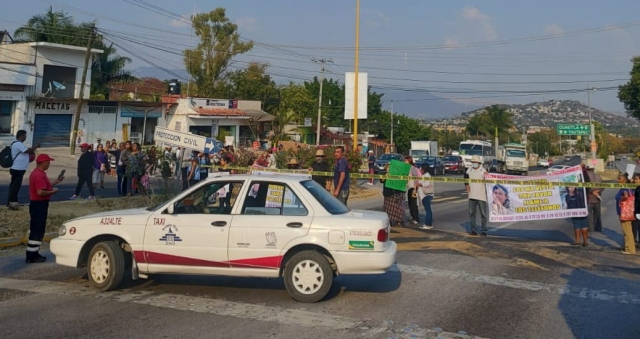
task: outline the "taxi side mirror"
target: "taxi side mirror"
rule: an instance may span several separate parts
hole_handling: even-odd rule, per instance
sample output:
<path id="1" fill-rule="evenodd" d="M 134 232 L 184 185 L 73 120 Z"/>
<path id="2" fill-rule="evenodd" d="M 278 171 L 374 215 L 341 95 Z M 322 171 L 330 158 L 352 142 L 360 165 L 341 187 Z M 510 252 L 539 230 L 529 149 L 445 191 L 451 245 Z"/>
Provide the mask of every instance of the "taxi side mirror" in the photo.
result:
<path id="1" fill-rule="evenodd" d="M 174 214 L 174 205 L 173 203 L 171 204 L 167 207 L 166 212 L 167 214 L 172 215 Z"/>

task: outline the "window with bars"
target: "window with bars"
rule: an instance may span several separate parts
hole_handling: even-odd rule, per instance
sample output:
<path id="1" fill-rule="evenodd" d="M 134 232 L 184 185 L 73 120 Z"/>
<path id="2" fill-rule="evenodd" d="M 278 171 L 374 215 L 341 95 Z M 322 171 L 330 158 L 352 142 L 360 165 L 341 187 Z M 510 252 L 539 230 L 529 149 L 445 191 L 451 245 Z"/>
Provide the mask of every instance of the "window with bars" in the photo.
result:
<path id="1" fill-rule="evenodd" d="M 88 112 L 91 113 L 95 113 L 100 114 L 104 113 L 113 114 L 117 113 L 117 107 L 113 106 L 95 106 L 93 105 L 88 107 Z"/>

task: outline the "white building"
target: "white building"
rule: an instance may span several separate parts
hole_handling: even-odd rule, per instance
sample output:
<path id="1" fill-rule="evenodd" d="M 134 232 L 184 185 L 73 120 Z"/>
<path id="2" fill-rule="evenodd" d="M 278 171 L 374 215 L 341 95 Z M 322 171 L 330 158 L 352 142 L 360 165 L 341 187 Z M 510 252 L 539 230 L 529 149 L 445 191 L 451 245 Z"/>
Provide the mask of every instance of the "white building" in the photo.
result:
<path id="1" fill-rule="evenodd" d="M 272 130 L 272 123 L 275 117 L 261 110 L 261 101 L 218 99 L 192 98 L 184 98 L 178 95 L 166 95 L 161 100 L 167 105 L 166 110 L 167 114 L 165 127 L 173 130 L 192 133 L 208 137 L 217 137 L 222 130 L 227 135 L 233 137 L 233 145 L 237 147 L 250 147 L 254 141 L 264 140 L 267 133 Z"/>
<path id="2" fill-rule="evenodd" d="M 72 136 L 72 126 L 80 93 L 80 87 L 86 48 L 42 42 L 20 43 L 13 43 L 5 31 L 0 42 L 0 143 L 6 144 L 13 141 L 18 130 L 26 130 L 28 134 L 26 143 L 31 145 L 39 143 L 43 146 L 68 146 Z M 83 98 L 87 101 L 90 97 L 91 69 L 88 69 Z M 80 115 L 86 115 L 88 106 L 85 101 Z M 102 53 L 102 50 L 92 49 L 93 54 Z"/>

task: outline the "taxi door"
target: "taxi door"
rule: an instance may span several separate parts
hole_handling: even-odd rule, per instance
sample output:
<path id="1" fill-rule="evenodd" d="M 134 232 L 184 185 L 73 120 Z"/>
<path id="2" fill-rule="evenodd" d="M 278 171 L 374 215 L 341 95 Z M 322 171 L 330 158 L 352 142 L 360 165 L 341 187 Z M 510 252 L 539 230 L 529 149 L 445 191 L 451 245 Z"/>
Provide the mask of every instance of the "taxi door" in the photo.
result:
<path id="1" fill-rule="evenodd" d="M 229 260 L 232 268 L 267 269 L 279 269 L 282 258 L 282 250 L 290 241 L 307 235 L 313 219 L 313 212 L 290 186 L 279 182 L 255 180 L 250 183 L 243 199 L 242 209 L 238 215 L 234 216 L 230 232 L 229 247 Z"/>
<path id="2" fill-rule="evenodd" d="M 148 264 L 149 273 L 214 273 L 218 270 L 229 268 L 228 257 L 228 247 L 229 231 L 233 217 L 232 212 L 237 194 L 243 185 L 243 181 L 226 179 L 210 182 L 197 188 L 177 201 L 172 205 L 173 211 L 169 207 L 159 211 L 149 218 L 145 232 L 143 258 L 136 254 L 136 259 L 141 259 Z"/>

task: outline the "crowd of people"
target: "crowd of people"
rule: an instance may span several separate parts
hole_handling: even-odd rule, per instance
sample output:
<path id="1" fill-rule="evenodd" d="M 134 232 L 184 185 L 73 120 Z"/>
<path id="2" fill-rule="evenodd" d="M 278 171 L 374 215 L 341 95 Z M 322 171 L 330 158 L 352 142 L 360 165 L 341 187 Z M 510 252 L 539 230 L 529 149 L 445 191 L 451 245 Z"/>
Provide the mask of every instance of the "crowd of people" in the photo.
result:
<path id="1" fill-rule="evenodd" d="M 164 179 L 181 180 L 183 190 L 188 188 L 207 178 L 215 166 L 219 172 L 236 173 L 232 169 L 236 155 L 231 147 L 222 148 L 219 152 L 209 153 L 194 151 L 183 155 L 184 149 L 167 146 L 161 152 L 153 145 L 145 151 L 138 142 L 127 141 L 118 143 L 114 139 L 103 144 L 99 138 L 95 144 L 80 144 L 81 154 L 78 159 L 76 188 L 71 200 L 78 200 L 85 184 L 89 192 L 88 200 L 95 199 L 95 190 L 105 188 L 105 175 L 117 176 L 117 189 L 120 196 L 147 194 L 150 187 L 149 176 L 155 175 L 158 169 Z M 383 185 L 383 205 L 392 226 L 404 227 L 407 222 L 426 230 L 433 229 L 434 217 L 431 205 L 435 192 L 434 183 L 430 181 L 430 166 L 424 163 L 420 168 L 414 166 L 412 157 L 406 156 L 404 161 L 410 168 L 408 175 L 414 177 L 423 177 L 428 180 L 409 180 L 404 184 L 387 185 L 384 179 L 380 180 Z M 29 163 L 35 160 L 38 165 L 30 177 L 30 212 L 42 214 L 47 208 L 43 202 L 58 192 L 52 187 L 65 179 L 62 173 L 53 184 L 43 178 L 43 173 L 53 159 L 46 155 L 34 156 L 39 145 L 29 148 L 22 143 L 26 140 L 26 131 L 19 131 L 11 148 L 12 153 L 11 180 L 7 205 L 11 209 L 18 209 L 18 194 Z M 503 215 L 511 209 L 508 188 L 497 183 L 492 190 L 491 210 L 488 209 L 488 198 L 485 183 L 465 183 L 469 204 L 469 234 L 473 236 L 487 236 L 487 213 Z M 571 217 L 575 235 L 575 246 L 588 246 L 589 232 L 602 232 L 603 227 L 601 214 L 602 188 L 585 188 L 567 187 L 563 203 L 569 208 L 585 208 L 589 211 L 587 217 Z M 619 218 L 624 239 L 623 254 L 635 254 L 640 241 L 640 174 L 635 174 L 631 179 L 622 173 L 618 178 L 618 183 L 634 183 L 639 186 L 635 189 L 620 189 L 615 197 L 617 214 Z M 316 149 L 315 160 L 307 169 L 314 172 L 333 173 L 333 177 L 313 174 L 312 179 L 323 186 L 346 205 L 349 197 L 350 169 L 344 147 L 337 146 L 334 155 L 336 160 L 334 164 L 327 163 L 323 149 Z M 248 168 L 277 168 L 275 153 L 283 150 L 280 145 L 249 160 Z M 472 165 L 465 173 L 464 179 L 484 179 L 486 171 L 482 166 L 482 157 L 474 156 L 471 160 Z M 41 240 L 35 239 L 39 233 L 39 225 L 35 231 L 36 237 L 29 240 L 27 262 L 37 262 L 42 259 L 36 252 Z M 585 182 L 602 182 L 601 178 L 594 170 L 594 166 L 582 164 L 582 175 Z M 300 169 L 300 165 L 293 156 L 285 166 L 289 169 Z M 371 171 L 375 158 L 370 150 L 365 157 Z M 424 208 L 425 218 L 421 224 L 419 210 L 420 204 Z M 405 219 L 405 200 L 408 206 L 410 218 Z M 37 217 L 32 217 L 32 223 L 43 224 Z M 480 216 L 480 228 L 477 222 L 478 211 Z"/>

